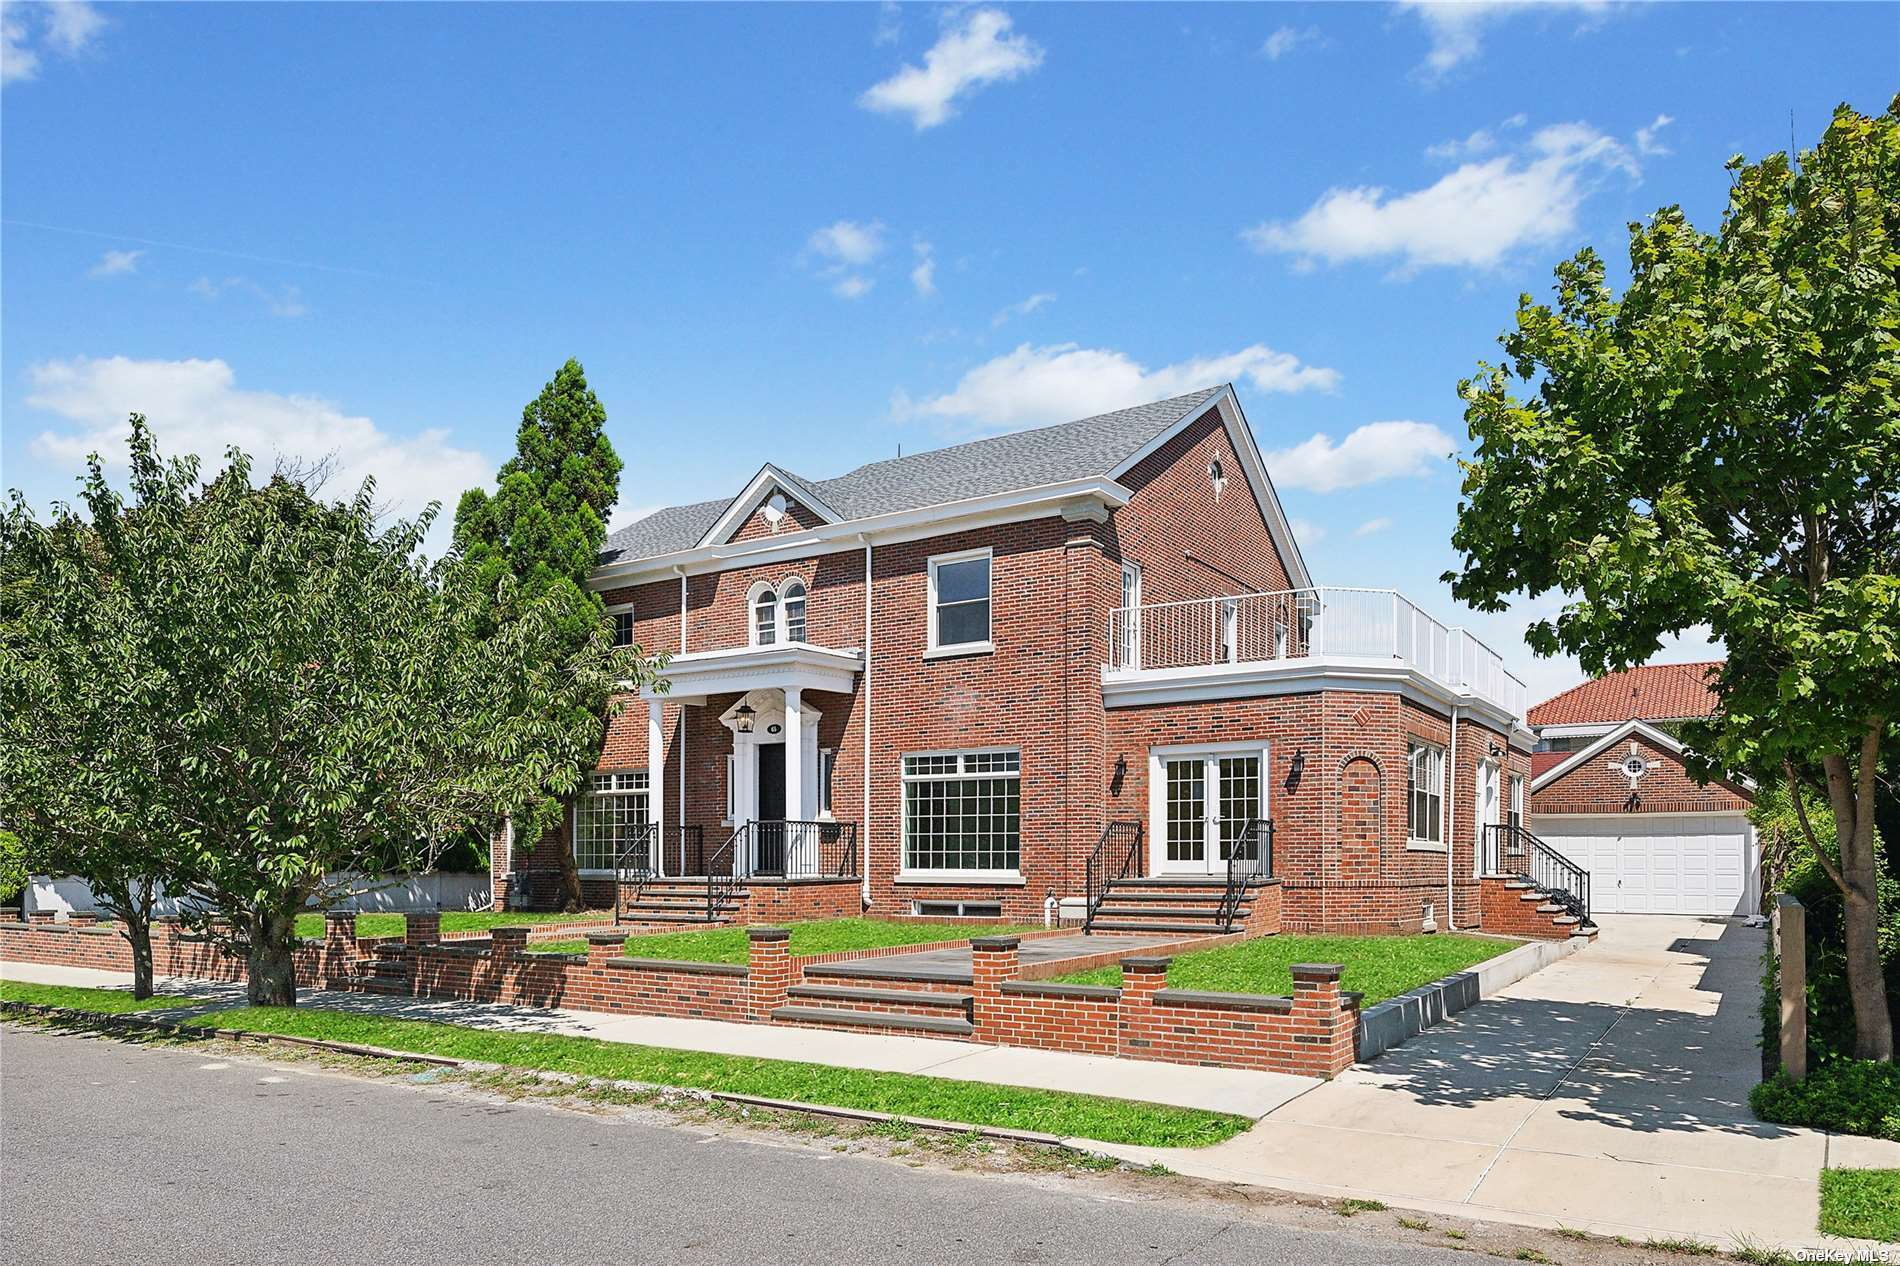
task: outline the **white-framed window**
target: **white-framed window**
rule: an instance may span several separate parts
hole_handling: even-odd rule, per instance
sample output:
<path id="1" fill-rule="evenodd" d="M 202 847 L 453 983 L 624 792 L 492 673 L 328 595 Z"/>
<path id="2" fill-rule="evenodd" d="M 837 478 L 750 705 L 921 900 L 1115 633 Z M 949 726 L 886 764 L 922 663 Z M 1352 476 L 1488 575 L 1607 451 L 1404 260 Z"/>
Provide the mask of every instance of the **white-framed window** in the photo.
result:
<path id="1" fill-rule="evenodd" d="M 576 802 L 573 813 L 573 845 L 576 867 L 581 870 L 610 870 L 616 866 L 619 855 L 638 829 L 649 821 L 649 783 L 647 770 L 633 770 L 590 774 L 586 791 Z"/>
<path id="2" fill-rule="evenodd" d="M 1524 807 L 1525 781 L 1522 775 L 1513 774 L 1508 779 L 1507 824 L 1513 835 L 1524 828 Z"/>
<path id="3" fill-rule="evenodd" d="M 820 749 L 818 754 L 817 777 L 817 812 L 822 817 L 831 817 L 833 813 L 833 778 L 838 754 L 836 749 Z"/>
<path id="4" fill-rule="evenodd" d="M 991 549 L 986 548 L 932 557 L 928 560 L 929 651 L 976 652 L 991 650 Z"/>
<path id="5" fill-rule="evenodd" d="M 782 588 L 781 609 L 782 623 L 787 641 L 802 642 L 806 640 L 806 589 L 802 580 L 794 578 L 787 581 Z"/>
<path id="6" fill-rule="evenodd" d="M 1443 805 L 1445 753 L 1441 747 L 1414 741 L 1408 744 L 1407 791 L 1408 817 L 1408 841 L 1413 844 L 1439 846 L 1443 843 Z"/>
<path id="7" fill-rule="evenodd" d="M 736 823 L 740 816 L 738 801 L 738 755 L 729 753 L 725 759 L 726 785 L 726 798 L 725 821 L 729 824 Z"/>
<path id="8" fill-rule="evenodd" d="M 631 604 L 607 608 L 607 615 L 612 624 L 613 632 L 613 645 L 618 646 L 632 645 L 635 640 L 635 617 Z"/>
<path id="9" fill-rule="evenodd" d="M 903 869 L 908 872 L 947 872 L 1016 875 L 1021 869 L 1020 753 L 1015 750 L 990 750 L 914 754 L 903 756 Z"/>
<path id="10" fill-rule="evenodd" d="M 759 587 L 750 598 L 752 642 L 754 646 L 768 646 L 777 642 L 778 616 L 778 596 L 771 587 Z"/>

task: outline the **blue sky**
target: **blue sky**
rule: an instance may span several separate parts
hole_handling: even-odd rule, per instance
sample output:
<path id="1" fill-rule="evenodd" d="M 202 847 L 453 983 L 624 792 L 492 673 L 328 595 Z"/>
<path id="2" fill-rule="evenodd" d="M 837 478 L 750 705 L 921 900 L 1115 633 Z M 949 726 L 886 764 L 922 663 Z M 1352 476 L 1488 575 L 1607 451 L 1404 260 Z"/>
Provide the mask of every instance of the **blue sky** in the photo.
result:
<path id="1" fill-rule="evenodd" d="M 1456 381 L 1492 352 L 1522 290 L 1547 293 L 1552 263 L 1588 242 L 1620 261 L 1625 222 L 1673 201 L 1713 228 L 1727 188 L 1723 160 L 1812 142 L 1839 101 L 1876 113 L 1894 89 L 1900 6 L 1563 4 L 1160 6 L 114 5 L 7 3 L 0 131 L 0 480 L 40 504 L 70 494 L 88 448 L 116 456 L 127 411 L 146 411 L 167 449 L 333 457 L 345 480 L 373 472 L 404 511 L 456 495 L 507 456 L 521 407 L 568 355 L 583 360 L 626 466 L 617 523 L 653 506 L 729 494 L 768 458 L 812 477 L 979 434 L 1068 418 L 1224 379 L 1234 380 L 1322 583 L 1400 587 L 1451 622 L 1463 617 L 1442 586 L 1464 443 Z M 1574 666 L 1533 662 L 1518 635 L 1543 602 L 1471 621 L 1542 695 L 1573 683 Z"/>

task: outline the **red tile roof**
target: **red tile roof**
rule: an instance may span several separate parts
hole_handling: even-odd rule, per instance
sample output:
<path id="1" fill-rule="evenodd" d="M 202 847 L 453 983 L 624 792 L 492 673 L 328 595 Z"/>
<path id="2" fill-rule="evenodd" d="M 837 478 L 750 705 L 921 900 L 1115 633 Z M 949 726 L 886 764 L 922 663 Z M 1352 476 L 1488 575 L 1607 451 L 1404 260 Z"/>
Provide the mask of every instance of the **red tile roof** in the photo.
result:
<path id="1" fill-rule="evenodd" d="M 1705 717 L 1714 713 L 1717 701 L 1709 683 L 1712 675 L 1724 661 L 1706 661 L 1687 664 L 1646 665 L 1607 675 L 1572 688 L 1531 708 L 1528 719 L 1532 726 L 1619 722 L 1634 718 L 1653 721 Z"/>

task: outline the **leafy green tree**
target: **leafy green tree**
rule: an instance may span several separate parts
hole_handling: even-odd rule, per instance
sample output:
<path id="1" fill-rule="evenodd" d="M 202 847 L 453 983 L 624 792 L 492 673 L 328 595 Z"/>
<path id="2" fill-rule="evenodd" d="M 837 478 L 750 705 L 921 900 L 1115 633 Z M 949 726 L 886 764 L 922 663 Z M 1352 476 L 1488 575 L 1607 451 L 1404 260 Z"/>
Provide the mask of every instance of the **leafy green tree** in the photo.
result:
<path id="1" fill-rule="evenodd" d="M 87 878 L 97 903 L 120 921 L 132 951 L 135 996 L 149 997 L 154 982 L 150 926 L 164 875 L 179 876 L 181 820 L 175 798 L 185 738 L 173 706 L 180 675 L 177 640 L 187 548 L 189 496 L 197 477 L 196 459 L 159 463 L 142 418 L 133 418 L 133 503 L 124 505 L 93 460 L 83 486 L 84 514 L 58 505 L 47 524 L 38 523 L 16 491 L 0 521 L 0 817 L 15 833 L 26 872 Z"/>
<path id="2" fill-rule="evenodd" d="M 1731 159 L 1732 188 L 1719 233 L 1699 233 L 1673 205 L 1630 227 L 1630 281 L 1618 299 L 1596 254 L 1587 249 L 1557 267 L 1555 306 L 1521 298 L 1502 361 L 1460 384 L 1476 455 L 1467 464 L 1455 541 L 1463 570 L 1448 575 L 1460 599 L 1496 611 L 1516 592 L 1566 594 L 1560 615 L 1533 623 L 1526 638 L 1540 654 L 1570 651 L 1593 673 L 1646 661 L 1669 634 L 1704 625 L 1727 646 L 1716 719 L 1684 728 L 1705 777 L 1720 767 L 1787 779 L 1799 818 L 1809 790 L 1823 792 L 1835 824 L 1829 840 L 1804 820 L 1804 834 L 1844 902 L 1847 973 L 1861 1058 L 1892 1059 L 1894 1035 L 1880 970 L 1874 817 L 1876 767 L 1900 717 L 1900 191 L 1900 97 L 1875 119 L 1841 106 L 1816 149 L 1750 164 Z"/>
<path id="3" fill-rule="evenodd" d="M 480 618 L 496 627 L 517 619 L 521 603 L 552 604 L 568 646 L 577 649 L 595 637 L 605 618 L 601 599 L 586 583 L 606 538 L 606 520 L 615 501 L 622 464 L 604 432 L 607 412 L 588 386 L 581 364 L 570 358 L 523 412 L 515 455 L 501 466 L 496 494 L 470 488 L 457 507 L 454 541 L 477 573 Z M 548 745 L 540 754 L 550 774 L 539 788 L 510 809 L 517 841 L 536 842 L 552 835 L 561 862 L 563 906 L 578 910 L 583 897 L 564 808 L 598 757 L 609 691 L 599 683 L 576 679 L 567 690 L 550 693 L 543 732 Z"/>

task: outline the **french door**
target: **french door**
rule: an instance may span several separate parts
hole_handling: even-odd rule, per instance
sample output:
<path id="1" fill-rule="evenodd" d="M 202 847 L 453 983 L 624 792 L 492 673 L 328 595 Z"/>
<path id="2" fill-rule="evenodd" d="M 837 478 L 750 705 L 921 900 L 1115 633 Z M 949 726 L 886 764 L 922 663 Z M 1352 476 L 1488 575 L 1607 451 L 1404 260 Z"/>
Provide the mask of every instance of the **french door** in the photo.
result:
<path id="1" fill-rule="evenodd" d="M 1156 749 L 1151 755 L 1151 813 L 1155 851 L 1152 860 L 1154 873 L 1200 875 L 1225 874 L 1229 858 L 1241 844 L 1250 822 L 1267 816 L 1267 753 L 1265 747 L 1240 745 L 1198 749 Z M 1244 844 L 1248 856 L 1257 855 L 1257 836 Z"/>

